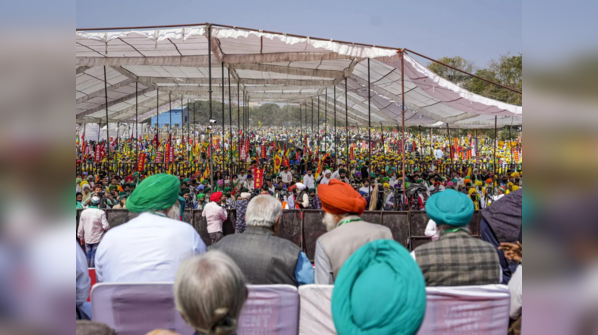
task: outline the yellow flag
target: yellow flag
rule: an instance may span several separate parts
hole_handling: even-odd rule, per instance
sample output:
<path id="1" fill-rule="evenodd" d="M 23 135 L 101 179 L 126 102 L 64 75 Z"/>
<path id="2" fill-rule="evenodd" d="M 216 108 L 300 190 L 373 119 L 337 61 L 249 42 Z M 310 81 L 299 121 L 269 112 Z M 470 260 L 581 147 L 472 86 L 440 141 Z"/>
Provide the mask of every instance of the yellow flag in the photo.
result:
<path id="1" fill-rule="evenodd" d="M 261 127 L 262 126 L 261 119 L 259 122 L 259 127 Z"/>

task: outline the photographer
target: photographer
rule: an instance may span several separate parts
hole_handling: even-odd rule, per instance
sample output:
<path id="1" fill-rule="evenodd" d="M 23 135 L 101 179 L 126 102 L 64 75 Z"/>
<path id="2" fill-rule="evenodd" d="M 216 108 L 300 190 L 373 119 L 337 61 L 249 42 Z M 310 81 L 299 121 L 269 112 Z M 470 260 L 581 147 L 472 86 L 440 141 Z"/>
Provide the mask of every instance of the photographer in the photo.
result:
<path id="1" fill-rule="evenodd" d="M 103 209 L 107 208 L 107 202 L 109 202 L 111 207 L 112 203 L 116 203 L 115 199 L 108 193 L 105 193 L 102 183 L 98 182 L 98 183 L 94 185 L 94 190 L 84 202 L 84 205 L 89 206 L 91 200 L 94 196 L 99 198 L 100 200 L 98 207 Z"/>

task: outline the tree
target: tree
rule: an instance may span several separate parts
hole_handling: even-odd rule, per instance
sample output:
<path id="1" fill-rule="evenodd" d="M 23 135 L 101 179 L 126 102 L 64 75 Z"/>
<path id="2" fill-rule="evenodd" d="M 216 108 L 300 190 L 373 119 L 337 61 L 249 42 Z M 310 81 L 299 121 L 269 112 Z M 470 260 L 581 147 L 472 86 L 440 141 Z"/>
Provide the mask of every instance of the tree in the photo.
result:
<path id="1" fill-rule="evenodd" d="M 461 86 L 465 85 L 470 82 L 472 77 L 461 72 L 452 69 L 443 65 L 436 63 L 432 63 L 427 67 L 431 70 L 442 77 L 452 82 Z M 443 57 L 437 60 L 443 63 L 454 67 L 467 72 L 472 73 L 474 69 L 474 66 L 472 61 L 463 58 L 459 56 L 453 57 Z"/>

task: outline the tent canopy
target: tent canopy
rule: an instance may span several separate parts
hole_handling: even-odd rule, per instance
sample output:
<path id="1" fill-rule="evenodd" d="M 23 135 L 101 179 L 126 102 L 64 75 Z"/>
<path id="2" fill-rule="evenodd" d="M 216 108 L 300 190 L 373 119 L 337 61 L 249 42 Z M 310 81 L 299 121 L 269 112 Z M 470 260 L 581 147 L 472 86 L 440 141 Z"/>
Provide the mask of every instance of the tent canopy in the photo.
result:
<path id="1" fill-rule="evenodd" d="M 108 116 L 110 122 L 133 122 L 137 111 L 140 121 L 195 99 L 205 100 L 209 99 L 209 55 L 211 51 L 212 99 L 217 102 L 221 101 L 223 88 L 228 99 L 229 74 L 232 102 L 241 101 L 300 104 L 316 111 L 319 99 L 320 113 L 337 111 L 341 116 L 347 108 L 350 123 L 368 124 L 368 108 L 371 108 L 371 124 L 400 125 L 402 118 L 401 60 L 397 49 L 238 28 L 206 24 L 202 25 L 160 29 L 132 29 L 76 32 L 76 123 L 106 122 L 104 68 L 106 72 L 108 99 Z M 522 123 L 522 107 L 507 104 L 471 93 L 435 74 L 406 53 L 404 57 L 405 79 L 405 126 L 421 125 L 435 126 L 439 123 L 447 123 L 452 127 L 493 127 L 496 115 L 501 125 Z M 368 60 L 369 68 L 371 106 L 368 105 Z M 211 33 L 211 50 L 208 42 Z"/>

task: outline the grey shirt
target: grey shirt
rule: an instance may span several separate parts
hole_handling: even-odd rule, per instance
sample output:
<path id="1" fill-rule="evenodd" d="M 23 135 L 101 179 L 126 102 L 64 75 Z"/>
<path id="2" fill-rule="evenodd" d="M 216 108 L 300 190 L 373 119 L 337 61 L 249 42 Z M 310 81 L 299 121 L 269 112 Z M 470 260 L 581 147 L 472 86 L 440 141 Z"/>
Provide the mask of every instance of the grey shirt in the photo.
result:
<path id="1" fill-rule="evenodd" d="M 318 240 L 316 245 L 315 260 L 315 283 L 322 285 L 333 285 L 337 275 L 345 261 L 356 251 L 364 245 L 370 242 L 381 239 L 388 239 L 393 240 L 392 234 L 389 228 L 378 224 L 374 224 L 363 221 L 355 221 L 346 223 L 323 235 Z M 357 216 L 349 216 L 344 220 L 359 219 Z"/>

